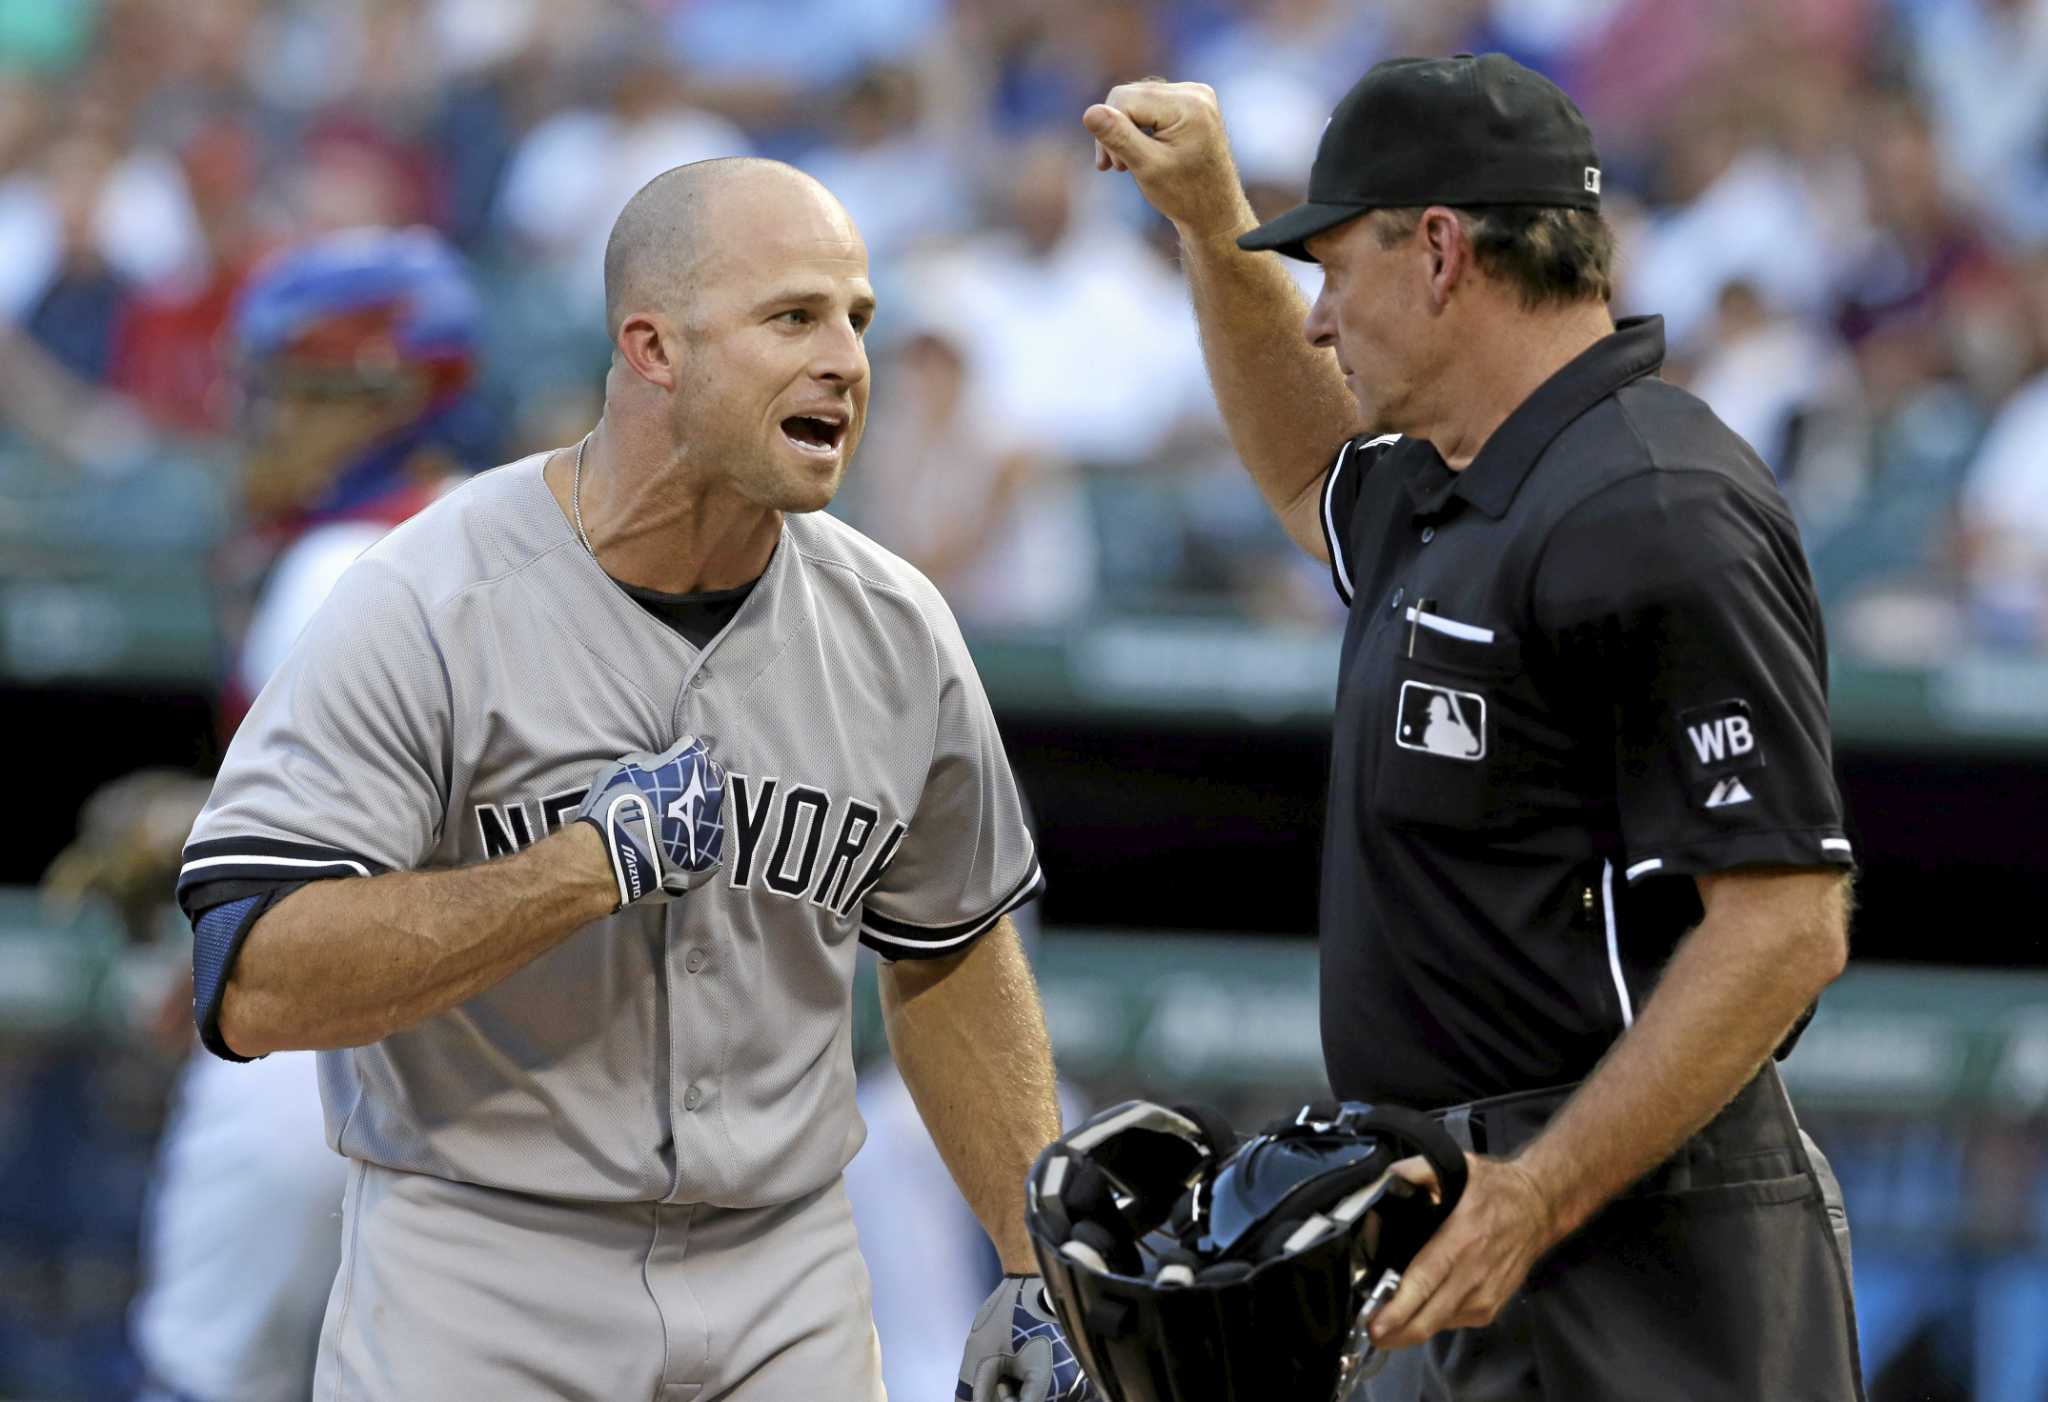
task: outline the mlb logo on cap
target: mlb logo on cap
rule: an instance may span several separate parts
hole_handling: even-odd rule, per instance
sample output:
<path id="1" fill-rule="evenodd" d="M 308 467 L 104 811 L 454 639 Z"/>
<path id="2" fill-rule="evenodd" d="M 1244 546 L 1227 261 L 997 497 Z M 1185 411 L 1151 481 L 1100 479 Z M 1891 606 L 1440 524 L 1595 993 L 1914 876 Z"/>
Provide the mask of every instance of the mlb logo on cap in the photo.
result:
<path id="1" fill-rule="evenodd" d="M 1589 166 L 1584 169 L 1584 186 L 1586 191 L 1598 195 L 1601 190 L 1601 172 L 1599 168 Z"/>

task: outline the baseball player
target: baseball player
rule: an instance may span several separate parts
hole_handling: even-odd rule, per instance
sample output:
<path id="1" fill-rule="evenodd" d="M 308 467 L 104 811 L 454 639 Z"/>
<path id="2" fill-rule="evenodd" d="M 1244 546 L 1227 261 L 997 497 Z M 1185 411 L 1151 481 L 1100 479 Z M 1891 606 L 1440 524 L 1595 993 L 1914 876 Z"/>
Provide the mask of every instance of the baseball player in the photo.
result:
<path id="1" fill-rule="evenodd" d="M 933 588 L 904 564 L 822 513 L 859 441 L 869 390 L 862 336 L 874 310 L 863 245 L 842 207 L 816 182 L 775 161 L 721 160 L 681 167 L 649 182 L 618 217 L 606 252 L 606 313 L 614 344 L 602 420 L 582 442 L 486 473 L 428 507 L 352 564 L 249 713 L 185 850 L 178 894 L 195 927 L 195 1015 L 206 1046 L 227 1059 L 318 1047 L 329 1142 L 349 1160 L 340 1262 L 321 1335 L 315 1395 L 328 1399 L 881 1397 L 868 1288 L 839 1174 L 864 1137 L 852 1093 L 848 1006 L 856 942 L 878 950 L 891 1048 L 950 1169 L 1010 1271 L 969 1337 L 960 1397 L 1043 1399 L 1079 1386 L 1035 1276 L 1022 1220 L 1022 1178 L 1058 1125 L 1050 1056 L 1034 985 L 1005 916 L 1043 883 L 1001 741 L 956 626 Z"/>
<path id="2" fill-rule="evenodd" d="M 228 342 L 242 396 L 245 528 L 221 549 L 217 569 L 229 656 L 220 722 L 227 733 L 353 556 L 458 478 L 441 430 L 462 403 L 473 372 L 478 328 L 477 302 L 459 258 L 431 231 L 366 229 L 321 237 L 283 251 L 254 272 L 236 300 Z M 345 1164 L 324 1145 L 313 1053 L 289 1051 L 240 1068 L 194 1049 L 180 1075 L 151 1185 L 143 1247 L 144 1280 L 130 1315 L 149 1402 L 263 1402 L 309 1389 L 319 1320 L 338 1260 L 338 1216 Z M 148 771 L 111 783 L 89 802 L 81 834 L 45 877 L 51 895 L 76 898 L 88 891 L 113 899 L 140 938 L 152 933 L 184 839 L 206 796 L 207 784 L 181 772 Z M 181 1010 L 166 1024 L 191 1029 Z M 187 1002 L 188 985 L 166 995 Z"/>

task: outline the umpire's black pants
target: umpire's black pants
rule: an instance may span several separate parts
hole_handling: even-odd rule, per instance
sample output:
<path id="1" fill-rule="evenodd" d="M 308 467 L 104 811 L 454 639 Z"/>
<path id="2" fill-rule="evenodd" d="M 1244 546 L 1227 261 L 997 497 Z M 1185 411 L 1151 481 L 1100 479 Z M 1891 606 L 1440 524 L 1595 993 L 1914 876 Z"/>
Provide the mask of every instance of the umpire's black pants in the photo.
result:
<path id="1" fill-rule="evenodd" d="M 1862 1402 L 1863 1392 L 1848 1271 L 1846 1226 L 1837 1234 L 1839 1194 L 1825 1165 L 1799 1130 L 1775 1066 L 1769 1063 L 1724 1111 L 1672 1157 L 1536 1264 L 1525 1285 L 1489 1327 L 1441 1333 L 1417 1348 L 1398 1351 L 1358 1395 L 1372 1402 L 1647 1402 Z M 1474 1152 L 1508 1155 L 1535 1135 L 1572 1087 L 1480 1101 L 1438 1115 Z"/>

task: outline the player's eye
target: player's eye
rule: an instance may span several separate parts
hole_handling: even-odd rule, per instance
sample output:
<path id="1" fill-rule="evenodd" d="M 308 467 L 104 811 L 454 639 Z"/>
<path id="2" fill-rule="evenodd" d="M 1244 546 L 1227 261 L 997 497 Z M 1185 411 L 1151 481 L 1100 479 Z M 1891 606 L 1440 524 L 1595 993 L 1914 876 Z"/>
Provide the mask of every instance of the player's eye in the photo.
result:
<path id="1" fill-rule="evenodd" d="M 808 325 L 812 319 L 811 314 L 807 309 L 799 308 L 791 308 L 778 314 L 778 318 L 792 325 Z"/>

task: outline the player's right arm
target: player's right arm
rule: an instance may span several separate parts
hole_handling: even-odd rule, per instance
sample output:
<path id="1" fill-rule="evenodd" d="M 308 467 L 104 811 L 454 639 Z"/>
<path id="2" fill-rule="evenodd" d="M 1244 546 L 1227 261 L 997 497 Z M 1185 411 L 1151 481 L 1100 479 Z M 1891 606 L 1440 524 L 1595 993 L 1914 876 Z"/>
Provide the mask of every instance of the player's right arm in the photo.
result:
<path id="1" fill-rule="evenodd" d="M 1213 90 L 1204 84 L 1145 81 L 1120 85 L 1082 115 L 1083 124 L 1095 138 L 1097 169 L 1129 170 L 1147 201 L 1173 223 L 1179 235 L 1209 376 L 1234 448 L 1290 536 L 1314 559 L 1329 561 L 1321 517 L 1323 481 L 1344 442 L 1357 431 L 1357 410 L 1331 351 L 1313 346 L 1302 335 L 1307 308 L 1278 255 L 1241 251 L 1234 240 L 1257 225 L 1236 171 Z"/>
<path id="2" fill-rule="evenodd" d="M 515 855 L 475 866 L 310 882 L 286 894 L 257 919 L 245 938 L 219 999 L 217 1037 L 238 1057 L 251 1058 L 282 1050 L 327 1049 L 367 1044 L 447 1010 L 498 983 L 581 928 L 613 912 L 619 899 L 603 840 L 591 824 L 574 823 Z"/>
<path id="3" fill-rule="evenodd" d="M 429 611 L 406 578 L 375 551 L 347 569 L 239 728 L 183 855 L 177 895 L 194 928 L 194 1016 L 204 1045 L 217 1054 L 238 1060 L 275 1050 L 360 1045 L 411 1026 L 488 988 L 591 922 L 636 901 L 676 896 L 714 870 L 722 847 L 723 773 L 698 741 L 685 740 L 663 755 L 631 754 L 599 771 L 573 823 L 521 853 L 481 865 L 428 870 L 440 848 L 457 767 L 455 737 L 468 710 Z M 663 798 L 696 792 L 687 824 Z"/>

